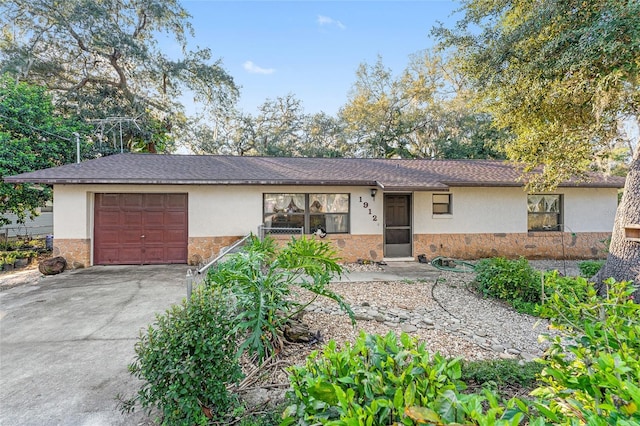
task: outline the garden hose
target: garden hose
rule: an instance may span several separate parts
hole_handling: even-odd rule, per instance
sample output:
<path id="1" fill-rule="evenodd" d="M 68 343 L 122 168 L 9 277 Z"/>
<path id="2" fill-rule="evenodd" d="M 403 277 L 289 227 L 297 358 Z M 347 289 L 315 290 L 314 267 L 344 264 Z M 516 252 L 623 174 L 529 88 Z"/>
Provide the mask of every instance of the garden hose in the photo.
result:
<path id="1" fill-rule="evenodd" d="M 431 261 L 432 266 L 440 270 L 450 271 L 455 272 L 462 272 L 466 273 L 475 271 L 475 265 L 471 263 L 463 261 L 439 256 L 435 258 Z"/>

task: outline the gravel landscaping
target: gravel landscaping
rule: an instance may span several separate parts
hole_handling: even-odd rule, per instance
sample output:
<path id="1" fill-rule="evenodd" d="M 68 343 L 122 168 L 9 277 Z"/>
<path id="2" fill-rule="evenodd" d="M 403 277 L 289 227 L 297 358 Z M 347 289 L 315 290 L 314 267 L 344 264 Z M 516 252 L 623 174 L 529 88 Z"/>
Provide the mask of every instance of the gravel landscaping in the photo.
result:
<path id="1" fill-rule="evenodd" d="M 339 310 L 333 301 L 319 298 L 305 311 L 304 320 L 314 332 L 319 331 L 322 344 L 334 339 L 340 347 L 344 342 L 353 342 L 361 331 L 379 334 L 406 332 L 422 341 L 431 352 L 438 352 L 448 357 L 460 357 L 467 360 L 509 358 L 529 361 L 541 355 L 546 347 L 539 339 L 540 334 L 549 334 L 548 323 L 539 318 L 517 313 L 513 308 L 493 299 L 483 299 L 470 289 L 469 285 L 473 280 L 475 274 L 441 271 L 436 281 L 409 280 L 385 282 L 345 282 L 333 283 L 329 286 L 350 304 L 356 315 L 356 326 L 352 327 L 348 316 Z M 275 389 L 285 387 L 288 382 L 285 365 L 302 364 L 309 353 L 320 348 L 321 344 L 287 344 L 280 356 L 277 371 L 272 371 L 265 387 Z M 558 270 L 567 275 L 579 275 L 578 261 L 545 261 L 530 261 L 533 267 L 540 270 Z M 377 270 L 382 267 L 375 265 L 346 265 L 346 270 Z M 297 296 L 302 300 L 309 300 L 310 294 L 302 292 Z"/>

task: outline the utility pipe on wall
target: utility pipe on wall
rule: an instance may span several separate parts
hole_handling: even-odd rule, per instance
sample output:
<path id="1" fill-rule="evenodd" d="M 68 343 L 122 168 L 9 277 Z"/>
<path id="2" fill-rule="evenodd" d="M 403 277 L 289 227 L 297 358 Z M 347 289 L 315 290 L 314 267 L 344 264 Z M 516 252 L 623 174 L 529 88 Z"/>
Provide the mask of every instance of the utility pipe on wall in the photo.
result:
<path id="1" fill-rule="evenodd" d="M 77 158 L 77 163 L 80 163 L 80 143 L 79 134 L 76 132 L 73 133 L 76 138 L 76 142 Z"/>

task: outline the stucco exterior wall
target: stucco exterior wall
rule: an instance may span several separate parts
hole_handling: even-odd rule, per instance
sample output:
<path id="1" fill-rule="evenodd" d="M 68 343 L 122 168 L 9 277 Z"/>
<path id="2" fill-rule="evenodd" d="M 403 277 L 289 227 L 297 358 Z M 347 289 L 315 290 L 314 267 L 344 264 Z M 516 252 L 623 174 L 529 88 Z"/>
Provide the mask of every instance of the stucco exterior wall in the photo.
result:
<path id="1" fill-rule="evenodd" d="M 323 186 L 304 187 L 290 186 L 128 185 L 55 185 L 54 190 L 54 247 L 61 255 L 70 257 L 79 264 L 90 265 L 92 257 L 93 225 L 93 201 L 95 193 L 117 193 L 136 192 L 159 193 L 188 193 L 189 226 L 188 259 L 195 264 L 217 255 L 221 249 L 249 232 L 255 232 L 262 221 L 262 193 L 350 193 L 350 233 L 328 235 L 325 241 L 332 241 L 346 262 L 360 259 L 381 260 L 383 255 L 384 194 L 380 189 L 373 198 L 369 187 Z M 598 257 L 602 251 L 602 241 L 611 233 L 617 205 L 617 190 L 611 189 L 561 188 L 553 193 L 563 193 L 565 233 L 527 233 L 527 195 L 521 188 L 451 188 L 452 200 L 452 215 L 433 215 L 432 210 L 432 192 L 413 192 L 413 256 L 425 253 L 429 257 L 440 255 L 469 258 L 504 255 L 535 257 L 572 257 L 577 258 Z"/>
<path id="2" fill-rule="evenodd" d="M 452 188 L 449 192 L 452 197 L 452 215 L 433 215 L 432 210 L 432 192 L 414 192 L 414 234 L 459 233 L 512 233 L 527 232 L 527 193 L 521 188 Z M 563 218 L 566 232 L 612 232 L 617 206 L 617 189 L 583 188 L 560 188 L 552 194 L 563 194 Z"/>

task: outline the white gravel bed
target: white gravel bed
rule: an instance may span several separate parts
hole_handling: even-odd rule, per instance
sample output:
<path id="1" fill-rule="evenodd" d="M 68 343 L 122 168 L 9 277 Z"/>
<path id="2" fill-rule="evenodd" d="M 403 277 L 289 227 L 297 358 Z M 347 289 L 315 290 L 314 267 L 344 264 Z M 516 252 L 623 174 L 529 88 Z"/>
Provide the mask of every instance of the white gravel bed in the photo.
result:
<path id="1" fill-rule="evenodd" d="M 352 307 L 358 320 L 355 328 L 351 326 L 346 315 L 338 309 L 334 302 L 326 299 L 317 299 L 308 309 L 304 319 L 313 330 L 319 330 L 325 341 L 332 339 L 338 342 L 353 341 L 361 330 L 370 333 L 385 334 L 390 331 L 398 333 L 405 332 L 423 341 L 432 352 L 469 359 L 504 358 L 521 358 L 530 360 L 541 355 L 548 344 L 540 339 L 540 334 L 550 334 L 546 320 L 518 313 L 511 307 L 497 300 L 482 298 L 468 288 L 474 277 L 473 273 L 461 273 L 441 271 L 437 282 L 411 281 L 331 283 L 331 289 L 342 296 Z M 557 269 L 565 275 L 579 275 L 578 261 L 537 260 L 529 263 L 538 270 L 550 270 Z M 355 265 L 364 268 L 381 268 L 377 265 Z M 310 295 L 301 293 L 302 300 Z"/>

